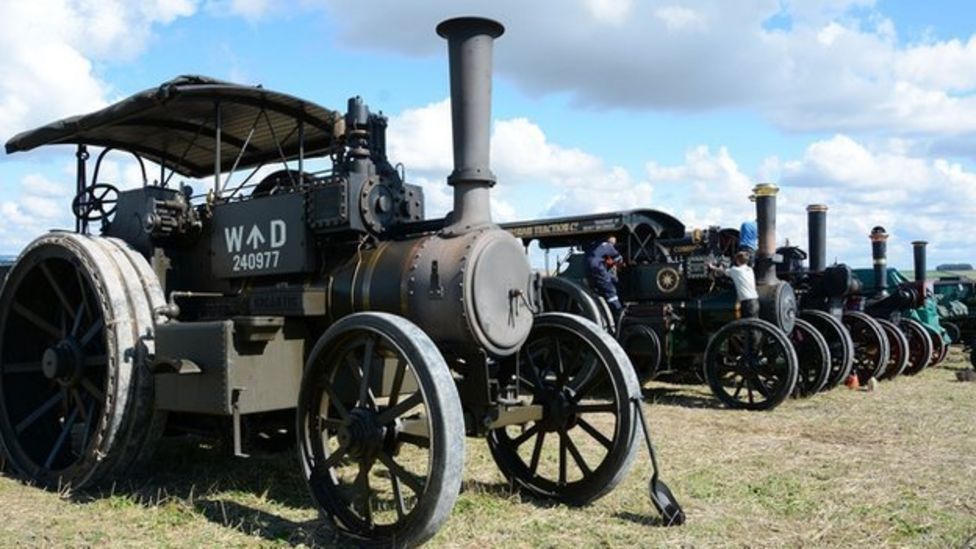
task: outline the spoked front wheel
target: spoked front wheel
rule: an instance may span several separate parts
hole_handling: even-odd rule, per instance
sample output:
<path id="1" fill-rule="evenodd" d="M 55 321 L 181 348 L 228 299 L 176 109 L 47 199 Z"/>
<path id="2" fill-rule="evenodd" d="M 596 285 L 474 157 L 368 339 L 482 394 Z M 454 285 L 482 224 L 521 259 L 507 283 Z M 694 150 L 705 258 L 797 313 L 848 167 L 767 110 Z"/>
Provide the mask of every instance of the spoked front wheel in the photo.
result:
<path id="1" fill-rule="evenodd" d="M 433 536 L 448 517 L 459 492 L 464 455 L 464 426 L 461 406 L 450 371 L 438 349 L 425 333 L 407 319 L 385 313 L 367 312 L 345 316 L 322 335 L 309 356 L 299 396 L 298 411 L 299 454 L 313 499 L 340 531 L 360 544 L 416 546 Z"/>
<path id="2" fill-rule="evenodd" d="M 849 332 L 840 319 L 824 311 L 816 310 L 805 310 L 800 313 L 800 317 L 811 324 L 825 338 L 830 352 L 831 366 L 827 381 L 822 390 L 827 390 L 837 386 L 849 376 L 854 362 L 854 345 Z"/>
<path id="3" fill-rule="evenodd" d="M 772 410 L 791 394 L 797 382 L 799 368 L 796 353 L 786 334 L 769 322 L 758 319 L 742 319 L 727 324 L 713 335 L 707 346 L 704 359 L 704 375 L 710 387 L 717 398 L 732 409 L 761 410 Z"/>
<path id="4" fill-rule="evenodd" d="M 880 379 L 884 372 L 889 359 L 890 349 L 888 339 L 880 325 L 875 319 L 860 311 L 850 311 L 843 314 L 843 322 L 850 332 L 854 345 L 855 353 L 852 373 L 857 375 L 860 384 L 865 384 L 873 377 Z"/>
<path id="5" fill-rule="evenodd" d="M 932 356 L 928 365 L 928 366 L 935 367 L 942 363 L 945 359 L 948 353 L 948 348 L 949 346 L 945 341 L 942 334 L 931 328 L 927 328 L 933 344 Z"/>
<path id="6" fill-rule="evenodd" d="M 794 394 L 798 397 L 808 397 L 820 391 L 826 383 L 830 372 L 831 364 L 830 350 L 824 337 L 809 323 L 801 319 L 796 319 L 793 330 L 790 335 L 790 340 L 795 350 L 798 360 L 799 372 Z"/>
<path id="7" fill-rule="evenodd" d="M 875 319 L 882 327 L 889 342 L 889 359 L 883 375 L 883 379 L 890 380 L 895 378 L 903 372 L 908 364 L 909 358 L 909 342 L 905 335 L 897 325 L 890 321 L 885 319 Z"/>
<path id="8" fill-rule="evenodd" d="M 928 364 L 931 360 L 932 352 L 932 340 L 928 332 L 922 324 L 914 319 L 902 319 L 900 326 L 906 336 L 908 343 L 908 363 L 903 373 L 906 375 L 914 375 L 922 371 Z"/>
<path id="9" fill-rule="evenodd" d="M 535 421 L 498 428 L 489 432 L 488 441 L 491 454 L 502 473 L 513 483 L 536 496 L 575 506 L 584 505 L 610 492 L 623 478 L 636 452 L 637 416 L 632 399 L 641 394 L 633 368 L 619 344 L 595 324 L 575 316 L 557 313 L 546 313 L 536 317 L 531 334 L 517 355 L 506 360 L 502 366 L 504 376 L 517 372 L 520 393 L 541 411 L 541 417 Z"/>

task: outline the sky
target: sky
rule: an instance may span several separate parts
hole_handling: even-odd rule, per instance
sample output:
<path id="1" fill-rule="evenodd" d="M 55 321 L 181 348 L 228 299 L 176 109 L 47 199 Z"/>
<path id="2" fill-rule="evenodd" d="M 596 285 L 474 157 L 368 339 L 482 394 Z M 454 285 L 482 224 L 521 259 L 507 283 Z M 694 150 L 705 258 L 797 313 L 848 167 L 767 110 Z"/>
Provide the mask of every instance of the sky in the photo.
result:
<path id="1" fill-rule="evenodd" d="M 437 22 L 456 15 L 482 15 L 502 21 L 507 31 L 495 44 L 492 167 L 498 181 L 491 198 L 496 222 L 637 208 L 669 211 L 689 227 L 736 226 L 755 215 L 747 196 L 758 181 L 780 185 L 778 241 L 806 244 L 806 204 L 828 204 L 828 258 L 860 266 L 870 264 L 869 229 L 880 224 L 889 231 L 889 265 L 910 267 L 912 240 L 929 241 L 929 264 L 976 261 L 973 224 L 976 219 L 976 5 L 970 1 L 850 0 L 545 0 L 525 1 L 229 0 L 0 0 L 0 140 L 63 117 L 89 112 L 181 74 L 200 74 L 289 93 L 339 111 L 354 94 L 388 116 L 390 159 L 405 164 L 408 181 L 425 186 L 427 217 L 441 217 L 452 205 L 445 179 L 452 169 L 446 43 L 433 32 Z M 0 157 L 0 254 L 14 254 L 46 229 L 72 227 L 73 147 L 56 146 Z M 124 188 L 142 183 L 132 162 L 115 153 L 109 156 L 100 179 Z"/>

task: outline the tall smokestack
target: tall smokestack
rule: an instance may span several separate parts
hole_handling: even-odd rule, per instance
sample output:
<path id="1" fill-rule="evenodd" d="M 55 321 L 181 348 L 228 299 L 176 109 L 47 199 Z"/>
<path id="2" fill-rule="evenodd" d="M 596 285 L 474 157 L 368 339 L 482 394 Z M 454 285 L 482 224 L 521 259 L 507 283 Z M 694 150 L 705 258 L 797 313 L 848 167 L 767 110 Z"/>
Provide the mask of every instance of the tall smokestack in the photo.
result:
<path id="1" fill-rule="evenodd" d="M 808 217 L 808 238 L 809 260 L 809 272 L 823 272 L 826 268 L 826 213 L 828 209 L 826 205 L 818 204 L 814 204 L 807 207 Z"/>
<path id="2" fill-rule="evenodd" d="M 756 281 L 761 284 L 770 284 L 775 283 L 777 279 L 773 262 L 776 246 L 776 196 L 779 190 L 776 185 L 769 183 L 760 183 L 752 190 L 755 198 L 757 215 L 758 245 L 756 260 Z"/>
<path id="3" fill-rule="evenodd" d="M 926 257 L 926 251 L 927 241 L 913 241 L 914 271 L 915 281 L 925 283 L 927 274 Z"/>
<path id="4" fill-rule="evenodd" d="M 493 40 L 503 34 L 505 28 L 497 21 L 473 17 L 461 17 L 444 21 L 437 26 L 437 34 L 448 40 L 452 115 L 454 169 L 447 182 L 454 187 L 453 225 L 447 228 L 447 232 L 464 233 L 474 227 L 491 223 L 489 191 L 495 183 L 495 177 L 490 170 L 490 135 Z"/>
<path id="5" fill-rule="evenodd" d="M 877 226 L 872 229 L 869 237 L 872 244 L 872 253 L 876 295 L 880 297 L 887 296 L 887 276 L 886 253 L 886 242 L 889 236 L 883 227 Z"/>

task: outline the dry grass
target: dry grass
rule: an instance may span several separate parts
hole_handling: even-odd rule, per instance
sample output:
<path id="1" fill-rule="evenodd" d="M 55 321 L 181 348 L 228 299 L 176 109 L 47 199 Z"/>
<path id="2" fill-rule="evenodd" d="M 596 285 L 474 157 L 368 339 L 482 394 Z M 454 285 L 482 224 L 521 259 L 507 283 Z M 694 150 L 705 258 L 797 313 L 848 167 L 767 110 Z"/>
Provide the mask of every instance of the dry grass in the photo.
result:
<path id="1" fill-rule="evenodd" d="M 882 383 L 876 393 L 839 389 L 802 401 L 790 401 L 771 413 L 745 413 L 718 409 L 702 386 L 652 383 L 647 386 L 650 416 L 668 482 L 687 509 L 689 523 L 682 528 L 661 528 L 645 493 L 649 462 L 643 453 L 622 486 L 590 507 L 578 509 L 550 505 L 513 494 L 496 470 L 482 441 L 469 439 L 465 485 L 452 517 L 431 544 L 438 546 L 776 546 L 900 546 L 973 547 L 976 542 L 976 383 L 956 383 L 954 372 L 965 365 L 956 351 L 947 367 L 924 371 L 920 376 Z M 335 540 L 316 518 L 292 453 L 239 461 L 186 441 L 166 442 L 155 460 L 153 478 L 134 485 L 85 494 L 51 493 L 0 476 L 0 546 L 192 546 L 333 545 Z"/>

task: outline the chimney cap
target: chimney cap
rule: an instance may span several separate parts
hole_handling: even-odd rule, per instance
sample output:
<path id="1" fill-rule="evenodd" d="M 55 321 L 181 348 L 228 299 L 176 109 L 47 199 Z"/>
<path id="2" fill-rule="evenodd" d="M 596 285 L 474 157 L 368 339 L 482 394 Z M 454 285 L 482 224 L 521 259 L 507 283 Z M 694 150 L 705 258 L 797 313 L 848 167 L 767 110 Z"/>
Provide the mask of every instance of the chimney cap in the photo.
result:
<path id="1" fill-rule="evenodd" d="M 828 206 L 823 204 L 812 204 L 807 206 L 807 212 L 824 212 L 828 211 Z"/>
<path id="2" fill-rule="evenodd" d="M 753 196 L 756 197 L 774 196 L 778 193 L 779 189 L 775 184 L 771 183 L 759 183 L 754 187 L 753 192 Z"/>
<path id="3" fill-rule="evenodd" d="M 874 226 L 869 234 L 869 238 L 873 241 L 883 241 L 887 240 L 889 236 L 883 226 Z"/>
<path id="4" fill-rule="evenodd" d="M 448 19 L 443 21 L 437 25 L 436 30 L 437 34 L 444 38 L 448 38 L 458 32 L 466 30 L 474 34 L 487 34 L 494 38 L 501 36 L 505 30 L 504 26 L 497 21 L 487 18 L 471 16 L 464 16 Z"/>
<path id="5" fill-rule="evenodd" d="M 912 244 L 915 247 L 922 247 L 927 245 L 928 243 L 927 241 L 923 241 L 919 240 L 917 241 L 913 241 Z"/>

